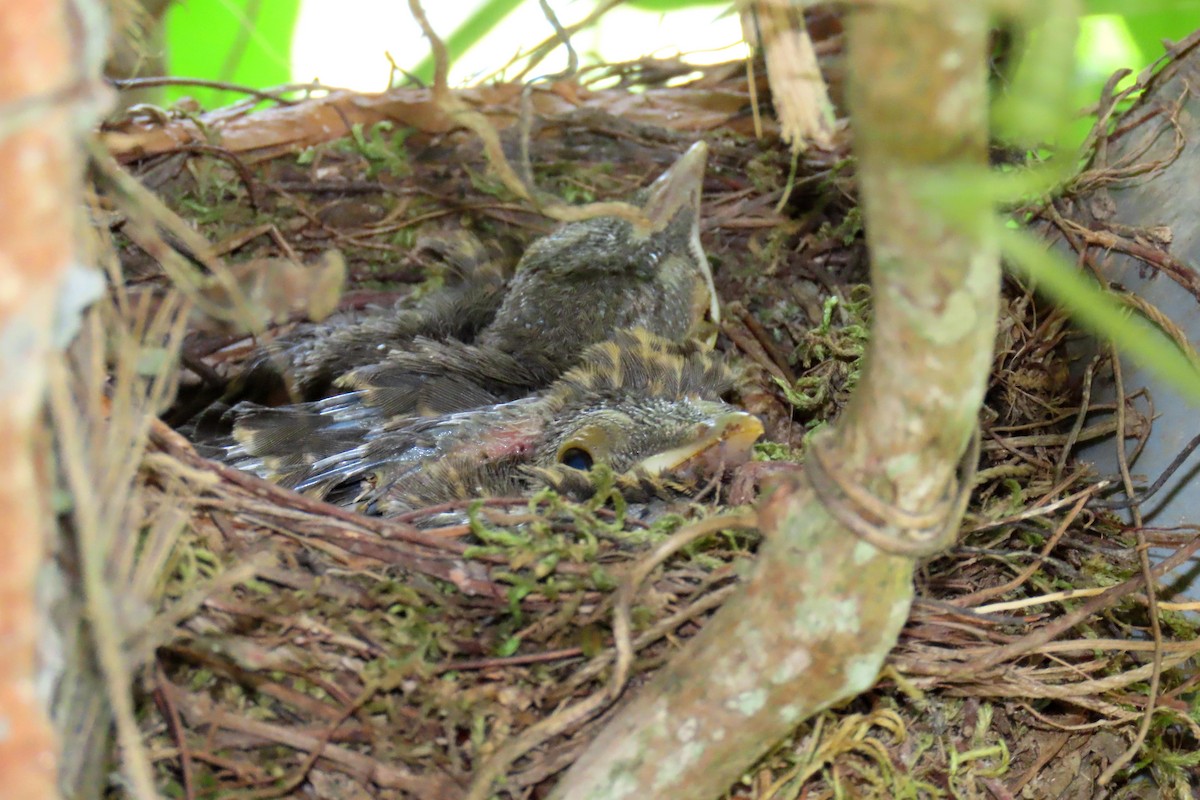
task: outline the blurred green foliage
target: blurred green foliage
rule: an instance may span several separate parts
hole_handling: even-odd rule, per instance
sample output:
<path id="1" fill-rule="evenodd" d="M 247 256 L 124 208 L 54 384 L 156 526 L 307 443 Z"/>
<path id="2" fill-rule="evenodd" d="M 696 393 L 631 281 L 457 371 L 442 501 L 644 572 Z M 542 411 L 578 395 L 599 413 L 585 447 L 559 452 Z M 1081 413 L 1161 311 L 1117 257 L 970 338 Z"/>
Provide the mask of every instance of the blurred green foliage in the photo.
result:
<path id="1" fill-rule="evenodd" d="M 1129 65 L 1136 69 L 1144 66 L 1163 53 L 1162 40 L 1178 41 L 1200 28 L 1200 3 L 1195 0 L 1138 0 L 1134 3 L 1127 0 L 1088 0 L 1084 3 L 1085 15 L 1112 15 L 1122 18 L 1143 59 L 1140 63 Z"/>
<path id="2" fill-rule="evenodd" d="M 290 53 L 292 35 L 299 13 L 302 0 L 182 0 L 171 5 L 165 19 L 169 74 L 180 77 L 201 78 L 257 88 L 276 86 L 291 82 Z M 206 109 L 245 99 L 244 94 L 192 87 L 173 87 L 168 94 L 169 102 L 185 95 L 195 98 Z"/>
<path id="3" fill-rule="evenodd" d="M 171 75 L 204 78 L 261 88 L 290 82 L 289 55 L 292 35 L 303 0 L 181 0 L 170 7 L 166 22 Z M 1138 71 L 1163 53 L 1162 40 L 1178 40 L 1200 28 L 1200 0 L 1088 0 L 1084 3 L 1085 17 L 1070 97 L 1079 107 L 1094 101 L 1111 72 L 1120 65 Z M 463 8 L 463 21 L 444 38 L 452 58 L 460 56 L 480 41 L 502 19 L 520 5 L 537 0 L 453 0 Z M 627 0 L 630 7 L 662 13 L 698 6 L 731 5 L 728 0 Z M 173 90 L 170 100 L 187 94 L 209 108 L 241 98 L 237 94 L 192 88 Z M 427 53 L 413 63 L 401 64 L 423 81 L 432 79 L 433 63 Z M 1068 138 L 1081 138 L 1085 129 L 1081 123 Z M 330 42 L 331 49 L 340 46 L 354 48 L 354 42 Z"/>

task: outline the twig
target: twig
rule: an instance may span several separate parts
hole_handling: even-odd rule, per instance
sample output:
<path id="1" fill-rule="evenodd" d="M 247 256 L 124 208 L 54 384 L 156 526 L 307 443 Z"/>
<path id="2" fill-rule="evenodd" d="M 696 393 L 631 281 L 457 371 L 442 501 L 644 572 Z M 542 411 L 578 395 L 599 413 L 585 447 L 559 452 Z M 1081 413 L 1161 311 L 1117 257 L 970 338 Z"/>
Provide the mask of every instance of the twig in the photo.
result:
<path id="1" fill-rule="evenodd" d="M 603 0 L 581 21 L 571 26 L 566 27 L 561 33 L 556 29 L 555 34 L 538 44 L 530 51 L 529 60 L 523 69 L 514 77 L 513 81 L 521 81 L 551 52 L 566 39 L 567 40 L 576 33 L 592 25 L 610 10 L 622 4 L 625 0 Z"/>
<path id="2" fill-rule="evenodd" d="M 57 432 L 62 464 L 74 493 L 74 514 L 78 527 L 87 532 L 90 542 L 81 546 L 81 580 L 94 646 L 116 722 L 117 736 L 121 746 L 123 766 L 137 797 L 146 800 L 157 797 L 154 787 L 153 770 L 137 724 L 137 717 L 131 694 L 133 675 L 122 648 L 124 637 L 117 615 L 112 586 L 108 585 L 106 553 L 97 538 L 101 533 L 104 522 L 103 502 L 94 492 L 85 490 L 93 480 L 85 471 L 89 461 L 82 449 L 86 440 L 71 399 L 70 377 L 64 364 L 56 361 L 49 370 L 50 400 Z"/>
<path id="3" fill-rule="evenodd" d="M 1106 590 L 1071 612 L 1013 642 L 996 648 L 974 660 L 963 664 L 961 669 L 964 674 L 980 673 L 1048 643 L 1060 634 L 1090 617 L 1100 610 L 1109 607 L 1118 600 L 1136 591 L 1147 578 L 1142 575 L 1138 575 Z M 1151 569 L 1151 578 L 1164 574 L 1184 563 L 1200 550 L 1200 535 Z"/>
<path id="4" fill-rule="evenodd" d="M 320 758 L 342 771 L 371 782 L 384 789 L 398 789 L 417 797 L 453 799 L 459 797 L 461 793 L 456 781 L 449 775 L 433 766 L 428 774 L 419 774 L 402 765 L 388 764 L 341 746 L 329 744 L 320 750 Z M 278 724 L 238 716 L 220 711 L 206 713 L 207 699 L 195 696 L 175 687 L 171 687 L 178 705 L 194 726 L 206 724 L 215 729 L 225 729 L 307 753 L 319 748 L 319 737 Z"/>
<path id="5" fill-rule="evenodd" d="M 1157 603 L 1157 591 L 1151 571 L 1148 546 L 1143 528 L 1143 521 L 1140 506 L 1134 503 L 1130 509 L 1133 519 L 1139 562 L 1143 579 L 1145 583 L 1152 637 L 1155 646 L 1145 711 L 1136 734 L 1126 751 L 1114 759 L 1097 781 L 1100 786 L 1106 786 L 1117 773 L 1137 755 L 1145 741 L 1152 719 L 1158 697 L 1163 665 L 1163 645 L 1161 625 Z M 1125 409 L 1126 399 L 1120 360 L 1114 344 L 1111 348 L 1112 366 L 1115 384 L 1118 432 L 1116 439 L 1118 461 L 1126 494 L 1130 497 L 1135 496 L 1125 445 Z"/>
<path id="6" fill-rule="evenodd" d="M 167 719 L 171 735 L 175 738 L 180 757 L 182 780 L 185 800 L 195 800 L 194 769 L 191 748 L 187 740 L 187 732 L 170 692 L 165 688 L 171 684 L 160 661 L 155 662 L 155 678 L 157 685 L 155 694 Z"/>
<path id="7" fill-rule="evenodd" d="M 1021 586 L 1040 568 L 1042 562 L 1054 548 L 1090 499 L 1089 495 L 1085 494 L 1078 498 L 1073 506 L 1051 536 L 1047 540 L 1040 553 L 1038 558 L 1011 580 L 999 586 L 983 589 L 955 599 L 953 605 L 965 607 L 985 599 L 1005 594 Z M 992 610 L 1000 610 L 992 606 L 987 606 L 974 609 L 976 612 L 985 613 Z"/>
<path id="8" fill-rule="evenodd" d="M 535 183 L 530 154 L 533 116 L 532 93 L 535 82 L 551 81 L 565 77 L 574 76 L 578 68 L 578 57 L 571 43 L 569 34 L 565 31 L 547 0 L 539 0 L 543 13 L 568 53 L 568 64 L 565 70 L 555 74 L 543 76 L 525 83 L 521 92 L 519 122 L 518 126 L 520 166 L 525 184 L 531 188 L 535 188 Z"/>
<path id="9" fill-rule="evenodd" d="M 245 188 L 247 200 L 252 208 L 257 211 L 261 210 L 261 203 L 258 188 L 250 169 L 238 155 L 227 149 L 216 145 L 194 142 L 177 144 L 171 152 L 182 152 L 201 153 L 214 156 L 228 162 L 234 169 Z"/>
<path id="10" fill-rule="evenodd" d="M 311 749 L 307 752 L 301 764 L 293 770 L 291 776 L 270 787 L 238 794 L 240 800 L 259 800 L 278 797 L 291 793 L 301 785 L 306 779 L 318 760 L 329 746 L 332 738 L 337 729 L 368 700 L 377 690 L 377 686 L 372 685 L 363 690 L 354 702 L 346 705 L 335 719 L 329 721 Z"/>
<path id="11" fill-rule="evenodd" d="M 436 674 L 453 671 L 486 670 L 531 664 L 538 664 L 577 658 L 583 655 L 583 649 L 579 647 L 571 647 L 552 651 L 515 656 L 448 661 L 434 668 Z"/>
<path id="12" fill-rule="evenodd" d="M 1089 410 L 1095 368 L 1101 357 L 1098 353 L 1088 364 L 1083 375 L 1083 386 L 1079 409 L 1074 422 L 1068 434 L 1067 442 L 1061 451 L 1053 473 L 1053 479 L 1056 484 L 1061 478 L 1070 455 L 1084 426 Z"/>
<path id="13" fill-rule="evenodd" d="M 279 93 L 228 82 L 206 79 L 165 76 L 127 78 L 107 78 L 108 83 L 120 91 L 131 91 L 146 88 L 173 86 L 189 86 L 241 93 L 250 95 L 260 99 L 271 100 L 282 105 L 294 105 L 297 101 L 286 97 Z M 313 85 L 313 88 L 329 88 Z"/>
<path id="14" fill-rule="evenodd" d="M 1157 479 L 1141 493 L 1134 492 L 1121 499 L 1098 499 L 1091 501 L 1091 507 L 1114 510 L 1137 507 L 1143 505 L 1161 489 L 1170 478 L 1187 460 L 1200 444 L 1200 434 L 1192 438 L 1161 473 Z M 1127 487 L 1127 492 L 1132 491 L 1131 487 Z"/>

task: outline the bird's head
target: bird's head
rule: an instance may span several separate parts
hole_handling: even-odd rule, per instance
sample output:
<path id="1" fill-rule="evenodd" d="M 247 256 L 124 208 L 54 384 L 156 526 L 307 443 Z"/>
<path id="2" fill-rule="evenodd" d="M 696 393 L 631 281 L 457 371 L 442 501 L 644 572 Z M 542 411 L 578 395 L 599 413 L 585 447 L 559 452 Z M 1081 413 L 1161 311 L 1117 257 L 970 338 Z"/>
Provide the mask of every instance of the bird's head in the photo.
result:
<path id="1" fill-rule="evenodd" d="M 719 401 L 635 397 L 581 411 L 560 424 L 537 454 L 530 472 L 559 491 L 581 491 L 591 484 L 590 472 L 603 464 L 616 475 L 640 483 L 668 480 L 676 484 L 688 484 L 717 474 L 748 461 L 752 445 L 763 433 L 762 423 L 755 417 Z"/>
<path id="2" fill-rule="evenodd" d="M 640 222 L 615 216 L 602 216 L 567 224 L 530 245 L 521 260 L 488 341 L 507 348 L 521 336 L 554 332 L 555 338 L 545 346 L 577 355 L 581 346 L 608 338 L 619 329 L 644 326 L 670 338 L 682 339 L 700 329 L 706 316 L 718 323 L 719 309 L 711 269 L 700 242 L 700 202 L 708 146 L 698 141 L 653 183 L 635 195 L 632 203 L 642 211 Z M 568 344 L 555 347 L 559 338 Z"/>
<path id="3" fill-rule="evenodd" d="M 554 409 L 553 420 L 532 459 L 537 476 L 559 489 L 579 484 L 596 465 L 605 464 L 613 473 L 652 480 L 668 476 L 689 481 L 747 461 L 753 444 L 764 431 L 759 419 L 716 399 L 730 387 L 730 373 L 719 358 L 689 345 L 670 342 L 641 330 L 619 332 L 612 340 L 587 349 L 579 366 L 567 372 L 546 395 L 546 403 Z"/>

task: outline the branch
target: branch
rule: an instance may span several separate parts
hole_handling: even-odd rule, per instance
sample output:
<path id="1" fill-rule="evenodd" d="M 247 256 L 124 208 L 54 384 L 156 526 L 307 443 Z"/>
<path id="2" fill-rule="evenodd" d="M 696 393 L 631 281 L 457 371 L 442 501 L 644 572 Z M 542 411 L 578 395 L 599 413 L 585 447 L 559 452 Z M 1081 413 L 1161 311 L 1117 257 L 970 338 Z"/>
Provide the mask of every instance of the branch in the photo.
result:
<path id="1" fill-rule="evenodd" d="M 870 688 L 909 613 L 914 556 L 938 546 L 938 531 L 956 531 L 964 498 L 954 472 L 974 432 L 990 366 L 999 292 L 999 268 L 994 241 L 984 241 L 991 217 L 984 203 L 969 224 L 950 226 L 928 202 L 927 179 L 943 169 L 986 169 L 987 99 L 985 64 L 988 19 L 980 5 L 944 0 L 860 6 L 848 22 L 851 99 L 863 205 L 871 250 L 876 322 L 862 383 L 834 433 L 821 443 L 821 480 L 797 480 L 776 490 L 759 510 L 766 543 L 748 583 L 643 691 L 617 714 L 555 788 L 552 798 L 661 797 L 698 800 L 721 795 L 752 763 L 811 714 Z"/>
<path id="2" fill-rule="evenodd" d="M 47 356 L 53 347 L 55 312 L 66 267 L 78 258 L 73 248 L 82 166 L 77 153 L 77 138 L 92 120 L 86 101 L 94 101 L 105 38 L 92 24 L 100 13 L 96 4 L 14 0 L 0 10 L 0 159 L 6 174 L 0 185 L 0 382 L 4 399 L 0 406 L 0 506 L 4 511 L 0 525 L 0 643 L 0 770 L 5 798 L 56 798 L 57 748 L 44 705 L 49 698 L 39 697 L 36 646 L 43 624 L 35 598 L 35 579 L 46 552 L 46 537 L 53 523 L 45 482 L 49 457 L 39 422 L 46 377 Z"/>

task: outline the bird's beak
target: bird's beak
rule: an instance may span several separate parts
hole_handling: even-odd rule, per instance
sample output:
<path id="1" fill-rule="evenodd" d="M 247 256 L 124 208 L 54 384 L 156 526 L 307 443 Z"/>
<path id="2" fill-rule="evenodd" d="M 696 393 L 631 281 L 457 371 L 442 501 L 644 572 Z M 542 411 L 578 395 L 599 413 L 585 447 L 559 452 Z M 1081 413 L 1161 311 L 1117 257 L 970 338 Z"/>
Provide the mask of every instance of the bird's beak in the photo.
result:
<path id="1" fill-rule="evenodd" d="M 643 211 L 650 223 L 650 233 L 664 229 L 681 209 L 689 208 L 699 220 L 700 202 L 708 152 L 706 142 L 698 141 L 691 146 L 676 162 L 651 185 Z"/>
<path id="2" fill-rule="evenodd" d="M 742 411 L 729 411 L 718 416 L 695 438 L 685 445 L 658 453 L 643 460 L 636 468 L 652 476 L 665 474 L 682 475 L 691 473 L 700 476 L 710 475 L 719 469 L 737 466 L 749 460 L 753 444 L 764 432 L 763 424 L 754 416 Z"/>
<path id="3" fill-rule="evenodd" d="M 642 210 L 650 225 L 642 231 L 646 235 L 652 235 L 665 229 L 679 211 L 686 209 L 690 213 L 691 225 L 688 246 L 702 273 L 708 297 L 709 315 L 714 324 L 720 324 L 719 301 L 716 292 L 711 269 L 700 242 L 700 207 L 708 150 L 705 141 L 697 141 L 662 175 L 651 186 Z"/>

